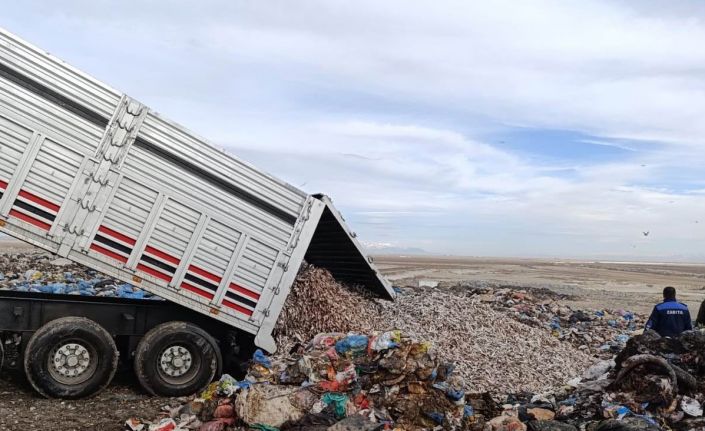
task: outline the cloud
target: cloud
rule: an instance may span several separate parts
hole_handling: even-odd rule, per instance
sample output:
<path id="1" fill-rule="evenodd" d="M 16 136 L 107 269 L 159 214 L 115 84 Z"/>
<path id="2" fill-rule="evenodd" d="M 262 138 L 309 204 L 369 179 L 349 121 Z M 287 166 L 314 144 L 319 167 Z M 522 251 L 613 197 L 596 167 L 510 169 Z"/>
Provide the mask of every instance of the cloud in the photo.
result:
<path id="1" fill-rule="evenodd" d="M 16 2 L 3 9 L 4 26 L 143 101 L 245 159 L 306 190 L 330 193 L 365 240 L 439 252 L 482 255 L 630 256 L 666 259 L 673 256 L 703 257 L 699 245 L 705 237 L 705 223 L 694 223 L 705 210 L 702 171 L 705 161 L 705 47 L 705 8 L 697 2 L 681 1 L 665 6 L 658 2 L 557 1 L 551 0 L 476 2 L 445 0 L 441 2 L 302 0 L 294 4 L 284 1 L 146 2 L 138 8 L 116 8 L 110 2 L 75 0 L 54 5 L 43 2 Z M 595 161 L 572 149 L 573 142 L 542 141 L 541 131 L 572 131 L 595 152 L 622 149 Z M 519 149 L 505 136 L 533 131 Z M 558 158 L 550 149 L 558 145 L 566 146 Z M 641 230 L 652 230 L 648 239 L 641 238 Z"/>
<path id="2" fill-rule="evenodd" d="M 635 152 L 639 150 L 634 148 L 620 143 L 608 141 L 594 140 L 590 139 L 586 139 L 581 141 L 593 145 L 617 148 L 622 150 Z"/>

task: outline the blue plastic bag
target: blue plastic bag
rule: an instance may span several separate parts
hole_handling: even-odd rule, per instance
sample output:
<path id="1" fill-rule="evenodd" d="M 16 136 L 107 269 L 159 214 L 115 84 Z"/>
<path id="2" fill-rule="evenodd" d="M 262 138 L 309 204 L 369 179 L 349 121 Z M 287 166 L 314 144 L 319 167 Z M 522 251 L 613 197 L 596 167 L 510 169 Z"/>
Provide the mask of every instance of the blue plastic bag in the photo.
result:
<path id="1" fill-rule="evenodd" d="M 338 354 L 343 355 L 355 356 L 363 354 L 366 350 L 368 346 L 369 340 L 367 336 L 363 335 L 349 335 L 343 339 L 338 341 L 335 345 L 335 349 Z"/>
<path id="2" fill-rule="evenodd" d="M 60 283 L 53 283 L 52 286 L 52 293 L 57 294 L 64 294 L 68 293 L 68 287 L 66 284 Z"/>
<path id="3" fill-rule="evenodd" d="M 266 357 L 264 353 L 261 349 L 257 349 L 253 355 L 253 361 L 257 364 L 263 365 L 265 367 L 269 369 L 271 368 L 272 364 L 271 365 L 271 360 L 267 357 Z"/>
<path id="4" fill-rule="evenodd" d="M 434 388 L 444 392 L 447 398 L 453 401 L 458 401 L 464 397 L 466 393 L 462 390 L 456 390 L 452 388 L 445 382 L 440 382 L 433 384 Z"/>
<path id="5" fill-rule="evenodd" d="M 625 334 L 621 334 L 617 336 L 616 335 L 615 340 L 616 342 L 621 344 L 625 344 L 629 339 L 630 338 L 629 335 Z"/>
<path id="6" fill-rule="evenodd" d="M 462 390 L 455 390 L 451 388 L 450 388 L 446 391 L 446 395 L 450 400 L 454 401 L 458 401 L 464 398 L 466 393 Z"/>
<path id="7" fill-rule="evenodd" d="M 53 286 L 51 285 L 40 285 L 38 286 L 34 285 L 36 286 L 31 286 L 31 288 L 36 289 L 40 292 L 45 293 L 53 293 Z"/>
<path id="8" fill-rule="evenodd" d="M 124 292 L 121 296 L 125 298 L 134 299 L 144 299 L 144 292 L 140 290 L 136 290 L 138 291 L 130 292 Z"/>

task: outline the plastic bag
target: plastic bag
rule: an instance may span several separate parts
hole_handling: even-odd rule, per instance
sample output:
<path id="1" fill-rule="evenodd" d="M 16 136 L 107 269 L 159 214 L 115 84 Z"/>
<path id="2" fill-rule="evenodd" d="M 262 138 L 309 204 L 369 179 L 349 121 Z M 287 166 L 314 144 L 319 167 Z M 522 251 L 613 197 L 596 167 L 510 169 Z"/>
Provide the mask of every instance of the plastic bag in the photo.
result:
<path id="1" fill-rule="evenodd" d="M 334 347 L 337 341 L 345 337 L 346 335 L 342 333 L 323 333 L 316 335 L 310 343 L 310 348 L 317 350 L 326 350 L 329 348 Z"/>
<path id="2" fill-rule="evenodd" d="M 357 379 L 357 373 L 354 364 L 350 364 L 342 370 L 336 373 L 335 380 L 340 383 L 345 384 L 349 384 Z"/>
<path id="3" fill-rule="evenodd" d="M 703 416 L 703 409 L 700 403 L 696 399 L 688 397 L 689 396 L 684 396 L 681 402 L 681 407 L 683 411 L 690 416 L 694 417 L 698 417 Z"/>
<path id="4" fill-rule="evenodd" d="M 242 389 L 247 389 L 251 386 L 251 382 L 244 381 L 240 382 L 228 374 L 224 374 L 219 380 L 216 392 L 218 395 L 230 397 L 237 392 Z"/>
<path id="5" fill-rule="evenodd" d="M 388 331 L 378 336 L 373 338 L 370 344 L 371 349 L 375 351 L 380 351 L 398 347 L 401 340 L 401 331 Z"/>
<path id="6" fill-rule="evenodd" d="M 361 356 L 366 352 L 370 338 L 364 335 L 356 335 L 352 334 L 339 341 L 335 345 L 335 349 L 338 354 L 350 357 Z"/>
<path id="7" fill-rule="evenodd" d="M 348 401 L 348 397 L 346 395 L 339 393 L 329 393 L 324 394 L 321 400 L 324 404 L 328 405 L 333 404 L 336 419 L 341 419 L 345 417 L 346 413 L 346 405 Z"/>
<path id="8" fill-rule="evenodd" d="M 253 355 L 253 359 L 254 363 L 261 365 L 267 368 L 267 369 L 271 369 L 272 364 L 270 359 L 266 357 L 264 353 L 261 349 L 257 349 Z"/>

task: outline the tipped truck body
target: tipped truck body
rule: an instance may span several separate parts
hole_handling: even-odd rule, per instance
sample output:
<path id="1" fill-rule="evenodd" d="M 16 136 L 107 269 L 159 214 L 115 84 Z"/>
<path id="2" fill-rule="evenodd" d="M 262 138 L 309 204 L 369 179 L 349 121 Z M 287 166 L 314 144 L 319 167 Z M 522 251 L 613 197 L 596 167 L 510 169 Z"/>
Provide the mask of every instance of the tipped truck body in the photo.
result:
<path id="1" fill-rule="evenodd" d="M 361 284 L 391 299 L 395 293 L 367 257 L 329 198 L 321 195 L 309 195 L 216 148 L 209 143 L 129 97 L 88 76 L 0 28 L 0 231 L 119 279 L 253 335 L 256 345 L 272 353 L 276 348 L 271 334 L 303 259 L 328 269 L 340 280 Z"/>

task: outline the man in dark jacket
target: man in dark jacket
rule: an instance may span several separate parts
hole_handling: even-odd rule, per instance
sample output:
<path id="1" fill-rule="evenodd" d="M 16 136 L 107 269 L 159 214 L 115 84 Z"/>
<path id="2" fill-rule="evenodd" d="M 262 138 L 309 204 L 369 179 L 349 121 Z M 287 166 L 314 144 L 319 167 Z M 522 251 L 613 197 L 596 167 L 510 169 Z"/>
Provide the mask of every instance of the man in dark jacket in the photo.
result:
<path id="1" fill-rule="evenodd" d="M 676 301 L 676 289 L 670 286 L 663 289 L 663 293 L 664 301 L 654 307 L 650 317 L 646 324 L 646 329 L 650 329 L 654 330 L 662 336 L 676 336 L 684 331 L 692 329 L 692 323 L 690 314 L 687 305 Z"/>
<path id="2" fill-rule="evenodd" d="M 696 320 L 696 326 L 700 327 L 704 327 L 705 325 L 705 299 L 701 304 Z"/>

